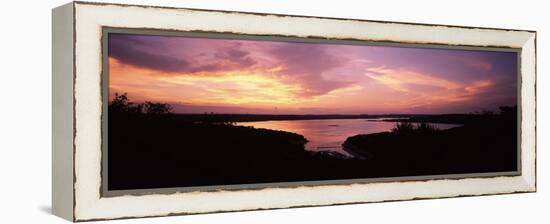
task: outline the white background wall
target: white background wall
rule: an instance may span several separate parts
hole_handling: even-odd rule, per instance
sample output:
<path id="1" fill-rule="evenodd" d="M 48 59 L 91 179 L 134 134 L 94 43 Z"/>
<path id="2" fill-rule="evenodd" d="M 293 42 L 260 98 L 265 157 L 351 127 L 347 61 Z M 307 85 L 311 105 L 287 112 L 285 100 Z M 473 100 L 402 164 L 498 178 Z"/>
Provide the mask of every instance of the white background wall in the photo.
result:
<path id="1" fill-rule="evenodd" d="M 109 221 L 111 223 L 347 223 L 385 222 L 394 223 L 549 223 L 550 190 L 549 181 L 550 159 L 548 155 L 550 119 L 546 114 L 550 113 L 547 96 L 550 90 L 547 74 L 550 68 L 550 12 L 544 1 L 519 0 L 513 1 L 474 1 L 470 0 L 450 1 L 393 0 L 359 1 L 340 0 L 336 1 L 272 0 L 247 1 L 243 0 L 223 1 L 208 0 L 200 1 L 143 1 L 133 0 L 121 1 L 111 0 L 121 3 L 146 4 L 181 7 L 334 17 L 457 25 L 538 30 L 537 56 L 538 70 L 538 189 L 538 193 L 383 203 L 247 212 Z M 51 183 L 51 37 L 51 8 L 68 2 L 64 0 L 21 1 L 4 1 L 0 7 L 0 58 L 0 165 L 0 223 L 64 223 L 64 220 L 51 215 L 50 197 Z"/>

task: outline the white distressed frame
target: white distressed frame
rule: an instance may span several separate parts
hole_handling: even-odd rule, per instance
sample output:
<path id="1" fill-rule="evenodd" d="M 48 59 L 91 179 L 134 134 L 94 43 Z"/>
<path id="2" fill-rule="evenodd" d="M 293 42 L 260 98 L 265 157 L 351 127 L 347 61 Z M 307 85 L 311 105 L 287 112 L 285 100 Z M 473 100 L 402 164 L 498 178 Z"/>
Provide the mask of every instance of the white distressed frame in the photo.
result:
<path id="1" fill-rule="evenodd" d="M 337 204 L 435 198 L 536 191 L 535 149 L 536 139 L 535 83 L 536 75 L 535 46 L 535 32 L 527 31 L 456 27 L 321 18 L 254 14 L 182 9 L 84 3 L 75 2 L 73 6 L 75 42 L 74 49 L 74 122 L 74 196 L 73 221 L 135 217 L 160 216 L 175 214 L 183 214 L 325 205 Z M 101 113 L 102 107 L 101 84 L 102 52 L 101 43 L 102 27 L 141 28 L 162 29 L 180 31 L 207 31 L 262 35 L 284 35 L 296 37 L 314 36 L 339 39 L 355 39 L 373 41 L 391 41 L 395 42 L 477 46 L 496 46 L 521 48 L 521 171 L 521 176 L 432 180 L 324 186 L 306 186 L 294 188 L 270 188 L 258 190 L 251 190 L 157 194 L 134 196 L 130 195 L 104 198 L 100 196 L 101 176 Z"/>

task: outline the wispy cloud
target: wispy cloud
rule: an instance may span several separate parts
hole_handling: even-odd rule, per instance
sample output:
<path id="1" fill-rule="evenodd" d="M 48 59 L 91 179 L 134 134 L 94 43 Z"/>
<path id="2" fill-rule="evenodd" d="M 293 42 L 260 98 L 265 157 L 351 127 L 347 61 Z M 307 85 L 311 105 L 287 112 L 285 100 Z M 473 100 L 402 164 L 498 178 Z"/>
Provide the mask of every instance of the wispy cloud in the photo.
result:
<path id="1" fill-rule="evenodd" d="M 165 41 L 166 37 L 152 36 L 136 36 L 128 35 L 110 34 L 109 39 L 109 56 L 113 58 L 117 59 L 123 63 L 132 65 L 143 68 L 163 72 L 156 74 L 167 75 L 177 75 L 193 73 L 212 73 L 234 69 L 246 68 L 254 65 L 257 62 L 250 57 L 248 52 L 239 49 L 240 44 L 236 42 L 224 47 L 217 48 L 215 52 L 205 58 L 209 61 L 203 60 L 197 60 L 197 58 L 202 58 L 200 54 L 195 57 L 187 55 L 185 52 L 174 52 L 171 48 L 170 42 Z"/>
<path id="2" fill-rule="evenodd" d="M 276 107 L 278 112 L 304 112 L 302 108 L 315 108 L 314 113 L 329 113 L 416 112 L 420 113 L 466 111 L 481 107 L 494 108 L 503 104 L 516 104 L 516 56 L 508 52 L 499 52 L 360 46 L 262 41 L 229 40 L 217 39 L 111 34 L 109 45 L 110 91 L 128 92 L 134 100 L 151 100 L 175 103 L 182 110 L 186 108 L 216 108 L 220 111 L 230 108 L 236 111 L 245 108 L 252 111 L 271 111 Z"/>

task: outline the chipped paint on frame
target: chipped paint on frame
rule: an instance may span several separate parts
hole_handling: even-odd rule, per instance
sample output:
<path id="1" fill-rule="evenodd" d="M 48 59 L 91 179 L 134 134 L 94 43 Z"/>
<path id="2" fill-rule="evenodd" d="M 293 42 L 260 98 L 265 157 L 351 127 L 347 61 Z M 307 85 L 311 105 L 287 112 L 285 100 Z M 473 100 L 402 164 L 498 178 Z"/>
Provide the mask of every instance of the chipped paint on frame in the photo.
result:
<path id="1" fill-rule="evenodd" d="M 180 187 L 109 191 L 106 186 L 108 186 L 108 171 L 107 140 L 108 136 L 106 133 L 108 124 L 107 121 L 107 104 L 103 103 L 102 120 L 102 156 L 101 177 L 102 183 L 100 187 L 100 191 L 101 197 L 110 197 L 119 196 L 184 193 L 196 191 L 205 192 L 247 190 L 259 190 L 267 188 L 293 188 L 303 186 L 315 186 L 344 185 L 357 183 L 362 184 L 378 182 L 393 182 L 416 181 L 443 179 L 456 179 L 476 177 L 485 177 L 516 176 L 521 174 L 521 166 L 519 146 L 521 140 L 518 132 L 518 152 L 517 171 L 484 173 L 473 173 L 441 175 L 411 176 L 378 178 L 361 178 L 340 180 L 308 181 L 255 184 L 221 185 L 196 187 Z M 102 75 L 101 79 L 102 87 L 101 91 L 103 102 L 108 101 L 108 79 L 109 75 L 108 57 L 103 53 L 108 51 L 108 42 L 107 37 L 109 33 L 117 33 L 151 35 L 163 35 L 185 37 L 202 37 L 218 39 L 249 40 L 282 41 L 288 41 L 306 43 L 327 43 L 366 46 L 383 46 L 417 48 L 415 47 L 442 49 L 483 50 L 510 52 L 515 52 L 520 53 L 521 49 L 511 48 L 497 48 L 466 46 L 456 46 L 419 44 L 354 40 L 307 38 L 266 35 L 259 35 L 189 31 L 180 31 L 155 29 L 131 28 L 117 28 L 104 26 L 102 29 L 102 43 L 101 47 L 102 57 Z M 520 71 L 518 66 L 518 79 L 520 76 Z"/>
<path id="2" fill-rule="evenodd" d="M 525 90 L 535 88 L 535 35 L 534 31 L 387 22 L 348 19 L 205 10 L 197 10 L 162 7 L 75 2 L 75 15 L 74 86 L 74 131 L 74 215 L 75 221 L 85 221 L 220 212 L 254 210 L 376 202 L 471 196 L 491 194 L 501 194 L 536 191 L 535 154 L 535 121 L 536 117 L 534 92 L 529 92 Z M 522 107 L 526 104 L 528 112 L 522 111 L 522 118 L 528 118 L 522 125 L 522 168 L 526 168 L 527 173 L 512 177 L 470 178 L 358 184 L 352 184 L 344 186 L 325 185 L 321 186 L 297 186 L 290 189 L 276 188 L 232 191 L 199 192 L 163 194 L 151 194 L 138 196 L 128 195 L 109 198 L 103 198 L 98 190 L 101 186 L 101 129 L 102 104 L 101 92 L 101 27 L 155 29 L 181 31 L 194 31 L 237 34 L 279 36 L 322 39 L 330 40 L 371 41 L 401 44 L 405 43 L 468 47 L 485 47 L 522 49 L 521 90 Z M 172 19 L 181 17 L 198 19 L 209 18 L 231 18 L 233 22 L 241 19 L 251 21 L 262 19 L 280 25 L 286 23 L 300 24 L 305 27 L 307 23 L 338 25 L 348 25 L 347 34 L 331 33 L 329 28 L 321 32 L 312 26 L 301 33 L 283 29 L 238 27 L 225 21 L 225 28 L 218 23 L 191 24 L 187 21 L 176 22 Z M 405 38 L 391 32 L 378 36 L 358 31 L 377 30 L 376 26 L 389 28 L 415 34 Z M 478 38 L 456 38 L 449 35 L 437 38 L 429 37 L 430 32 L 443 32 L 447 34 L 456 32 L 475 34 Z M 157 17 L 162 18 L 148 24 L 137 15 L 152 14 Z M 325 192 L 343 192 L 336 198 L 330 198 Z M 422 189 L 427 188 L 434 192 L 419 191 L 411 193 L 411 189 Z M 288 200 L 280 200 L 291 195 L 299 197 Z M 209 200 L 206 206 L 195 202 Z M 479 186 L 489 184 L 486 189 L 475 189 Z M 523 145 L 523 139 L 527 139 L 527 145 Z M 234 202 L 241 202 L 236 208 Z M 128 16 L 119 20 L 120 16 Z"/>

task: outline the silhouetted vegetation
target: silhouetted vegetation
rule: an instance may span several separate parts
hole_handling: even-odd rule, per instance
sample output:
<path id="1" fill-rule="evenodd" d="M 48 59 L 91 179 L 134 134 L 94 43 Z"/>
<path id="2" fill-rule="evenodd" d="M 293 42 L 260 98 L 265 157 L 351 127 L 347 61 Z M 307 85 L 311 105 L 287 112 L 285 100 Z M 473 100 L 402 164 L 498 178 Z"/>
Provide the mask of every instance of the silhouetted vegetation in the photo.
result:
<path id="1" fill-rule="evenodd" d="M 163 103 L 155 103 L 148 101 L 141 103 L 137 104 L 130 101 L 126 93 L 121 94 L 115 93 L 114 99 L 109 103 L 109 113 L 112 114 L 122 113 L 127 114 L 145 114 L 154 115 L 171 114 L 172 110 L 171 104 Z"/>
<path id="2" fill-rule="evenodd" d="M 413 124 L 409 123 L 397 123 L 395 127 L 392 130 L 393 133 L 404 133 L 411 132 L 415 129 L 414 128 Z"/>
<path id="3" fill-rule="evenodd" d="M 391 132 L 352 136 L 344 144 L 344 148 L 361 159 L 346 159 L 331 152 L 315 153 L 304 150 L 304 146 L 307 141 L 304 136 L 294 133 L 233 125 L 236 121 L 273 118 L 284 119 L 322 117 L 329 119 L 357 116 L 362 119 L 369 115 L 229 115 L 203 114 L 174 114 L 169 104 L 145 102 L 136 103 L 129 100 L 127 94 L 116 94 L 109 104 L 108 129 L 108 174 L 110 190 L 260 183 L 344 179 L 488 172 L 516 170 L 517 128 L 515 119 L 517 108 L 501 108 L 500 114 L 484 115 L 479 114 L 419 116 L 401 120 Z M 427 123 L 439 122 L 444 123 L 446 118 L 448 123 L 457 123 L 463 126 L 446 130 L 438 130 Z"/>
<path id="4" fill-rule="evenodd" d="M 193 121 L 209 123 L 229 122 L 231 123 L 240 122 L 263 121 L 293 120 L 307 120 L 330 119 L 359 119 L 364 118 L 364 119 L 387 118 L 398 118 L 405 117 L 408 115 L 398 114 L 392 114 L 370 115 L 366 114 L 358 115 L 327 114 L 318 115 L 314 114 L 295 115 L 277 114 L 225 114 L 205 113 L 202 114 L 175 114 L 181 118 L 179 119 L 184 119 L 188 121 Z"/>
<path id="5" fill-rule="evenodd" d="M 506 115 L 510 116 L 517 113 L 517 106 L 503 106 L 499 108 L 500 112 L 489 111 L 491 110 L 482 110 L 478 112 L 474 113 L 464 114 L 448 114 L 426 115 L 419 114 L 409 115 L 401 115 L 400 117 L 392 116 L 388 117 L 397 117 L 395 118 L 384 119 L 383 121 L 396 122 L 404 122 L 427 123 L 436 123 L 459 124 L 473 124 L 493 119 L 499 115 Z"/>
<path id="6" fill-rule="evenodd" d="M 517 171 L 517 107 L 500 107 L 500 113 L 485 113 L 474 115 L 465 115 L 464 119 L 455 114 L 451 120 L 461 120 L 465 121 L 462 126 L 444 130 L 438 130 L 429 124 L 423 123 L 416 126 L 412 123 L 421 120 L 425 122 L 433 122 L 425 116 L 421 119 L 411 118 L 409 123 L 405 118 L 401 120 L 391 132 L 352 136 L 345 141 L 344 148 L 352 154 L 369 158 L 371 163 L 390 175 L 401 175 L 469 173 L 509 171 Z M 442 116 L 436 115 L 433 120 L 441 121 Z"/>
<path id="7" fill-rule="evenodd" d="M 395 134 L 403 134 L 419 132 L 426 133 L 431 133 L 439 130 L 434 126 L 430 124 L 426 123 L 421 123 L 417 125 L 412 124 L 414 123 L 406 122 L 400 122 L 396 124 L 394 128 L 392 128 L 391 132 Z"/>

